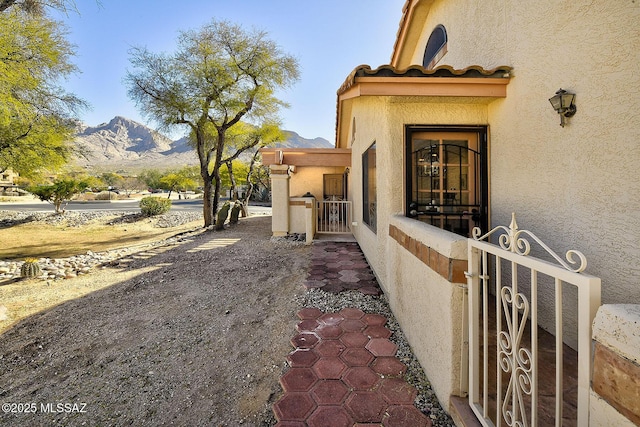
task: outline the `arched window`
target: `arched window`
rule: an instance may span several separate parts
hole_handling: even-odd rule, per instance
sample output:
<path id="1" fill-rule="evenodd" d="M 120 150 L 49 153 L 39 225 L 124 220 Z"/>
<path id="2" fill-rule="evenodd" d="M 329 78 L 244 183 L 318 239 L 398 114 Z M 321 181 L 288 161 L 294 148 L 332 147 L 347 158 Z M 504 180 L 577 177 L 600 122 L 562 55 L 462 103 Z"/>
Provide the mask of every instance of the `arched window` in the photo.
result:
<path id="1" fill-rule="evenodd" d="M 423 66 L 428 69 L 434 68 L 439 61 L 447 52 L 447 35 L 445 27 L 442 25 L 438 25 L 432 32 L 427 42 L 425 49 L 423 60 Z"/>

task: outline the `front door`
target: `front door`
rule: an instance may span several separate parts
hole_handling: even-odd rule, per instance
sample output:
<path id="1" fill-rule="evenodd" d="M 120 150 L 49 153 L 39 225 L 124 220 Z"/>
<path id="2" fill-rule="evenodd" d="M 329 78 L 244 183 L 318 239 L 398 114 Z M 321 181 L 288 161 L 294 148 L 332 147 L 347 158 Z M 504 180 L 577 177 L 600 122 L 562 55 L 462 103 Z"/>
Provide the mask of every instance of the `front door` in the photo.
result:
<path id="1" fill-rule="evenodd" d="M 323 177 L 323 200 L 343 200 L 345 196 L 344 179 L 344 174 L 324 174 Z"/>

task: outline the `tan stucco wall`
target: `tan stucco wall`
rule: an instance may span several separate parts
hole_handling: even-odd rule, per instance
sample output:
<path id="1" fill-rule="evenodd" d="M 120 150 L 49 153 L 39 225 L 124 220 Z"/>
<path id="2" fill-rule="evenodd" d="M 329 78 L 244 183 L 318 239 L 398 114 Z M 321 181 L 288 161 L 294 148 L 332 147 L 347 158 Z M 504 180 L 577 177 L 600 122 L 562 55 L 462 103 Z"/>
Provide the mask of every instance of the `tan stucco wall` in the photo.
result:
<path id="1" fill-rule="evenodd" d="M 289 233 L 306 233 L 306 211 L 307 209 L 305 205 L 306 198 L 295 197 L 291 197 L 289 201 Z"/>
<path id="2" fill-rule="evenodd" d="M 446 404 L 451 395 L 461 395 L 460 379 L 463 360 L 462 344 L 463 332 L 464 284 L 455 284 L 451 283 L 410 253 L 395 240 L 387 238 L 388 285 L 387 296 L 404 333 L 433 385 L 439 400 Z M 392 224 L 404 233 L 446 256 L 462 259 L 467 258 L 466 239 L 399 215 L 391 218 Z"/>
<path id="3" fill-rule="evenodd" d="M 363 152 L 376 141 L 377 155 L 377 179 L 378 195 L 377 199 L 378 223 L 378 230 L 382 230 L 383 235 L 378 237 L 375 252 L 370 250 L 366 255 L 373 260 L 385 256 L 386 244 L 384 235 L 388 234 L 389 218 L 396 213 L 404 213 L 404 138 L 405 124 L 459 124 L 463 123 L 478 125 L 487 123 L 487 108 L 488 100 L 464 100 L 448 99 L 446 110 L 432 98 L 426 101 L 416 97 L 362 97 L 351 101 L 353 114 L 356 119 L 356 132 L 352 147 L 352 170 L 350 182 L 350 193 L 353 197 L 355 219 L 361 225 L 353 232 L 358 238 L 367 239 L 371 242 L 371 232 L 366 225 L 362 225 L 362 185 L 361 181 L 362 171 L 361 165 Z M 386 267 L 383 263 L 377 263 L 376 272 L 383 277 L 386 273 Z"/>
<path id="4" fill-rule="evenodd" d="M 316 199 L 312 197 L 290 197 L 289 202 L 289 214 L 288 233 L 290 234 L 297 233 L 306 235 L 305 244 L 311 244 L 316 235 L 317 225 L 317 214 Z"/>
<path id="5" fill-rule="evenodd" d="M 635 424 L 619 412 L 592 390 L 590 392 L 590 409 L 589 426 L 622 427 L 633 427 Z"/>
<path id="6" fill-rule="evenodd" d="M 436 24 L 445 24 L 449 38 L 448 51 L 440 63 L 460 68 L 475 64 L 490 68 L 500 65 L 508 65 L 514 68 L 506 99 L 494 102 L 488 106 L 491 144 L 491 208 L 493 225 L 508 224 L 512 210 L 517 213 L 521 227 L 535 231 L 540 238 L 561 254 L 573 248 L 583 251 L 590 262 L 586 271 L 603 279 L 603 303 L 640 302 L 640 247 L 637 243 L 640 239 L 640 180 L 637 175 L 640 165 L 640 78 L 637 67 L 640 62 L 640 2 L 603 0 L 566 2 L 547 0 L 540 2 L 523 2 L 515 0 L 435 1 L 423 31 L 423 41 L 413 59 L 420 63 L 427 37 Z M 559 127 L 559 118 L 547 101 L 560 87 L 576 92 L 577 113 L 565 128 Z"/>
<path id="7" fill-rule="evenodd" d="M 295 172 L 291 174 L 290 193 L 292 197 L 299 197 L 309 192 L 317 198 L 317 200 L 322 200 L 323 194 L 323 174 L 342 174 L 344 171 L 344 167 L 306 167 L 296 167 Z"/>
<path id="8" fill-rule="evenodd" d="M 289 230 L 289 198 L 290 194 L 289 190 L 290 182 L 290 178 L 287 165 L 270 165 L 270 172 L 272 199 L 272 232 L 274 236 L 284 236 L 288 234 Z"/>
<path id="9" fill-rule="evenodd" d="M 404 195 L 404 130 L 406 124 L 426 123 L 431 124 L 457 124 L 462 123 L 483 124 L 487 122 L 487 101 L 447 100 L 449 108 L 443 109 L 432 99 L 427 102 L 415 97 L 362 97 L 351 101 L 350 107 L 356 120 L 356 131 L 352 146 L 351 194 L 354 205 L 354 218 L 358 225 L 354 229 L 354 233 L 388 298 L 393 311 L 441 401 L 448 402 L 449 396 L 460 394 L 460 377 L 462 326 L 463 292 L 461 285 L 453 285 L 406 250 L 389 236 L 390 223 L 400 227 L 413 237 L 419 239 L 445 256 L 454 259 L 466 259 L 466 241 L 461 237 L 403 217 Z M 362 153 L 376 141 L 377 207 L 377 234 L 362 222 Z"/>

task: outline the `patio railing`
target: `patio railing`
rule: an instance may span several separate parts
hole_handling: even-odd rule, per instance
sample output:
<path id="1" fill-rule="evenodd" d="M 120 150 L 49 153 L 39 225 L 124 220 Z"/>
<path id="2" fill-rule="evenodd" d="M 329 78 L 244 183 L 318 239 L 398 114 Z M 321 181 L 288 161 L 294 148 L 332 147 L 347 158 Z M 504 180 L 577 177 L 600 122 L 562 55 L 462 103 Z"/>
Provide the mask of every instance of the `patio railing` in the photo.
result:
<path id="1" fill-rule="evenodd" d="M 514 214 L 509 228 L 501 226 L 480 237 L 480 229 L 474 229 L 473 238 L 469 240 L 468 288 L 469 332 L 469 404 L 481 423 L 486 426 L 588 425 L 589 413 L 589 394 L 592 358 L 591 339 L 591 325 L 601 301 L 601 279 L 582 273 L 587 264 L 584 255 L 576 251 L 568 251 L 565 261 L 527 230 L 518 230 Z M 538 323 L 544 323 L 555 339 L 552 352 L 542 351 Z M 568 346 L 562 341 L 566 330 L 573 330 L 576 339 L 577 360 L 567 362 Z M 557 261 L 559 265 L 529 256 L 531 248 L 528 239 L 532 239 Z M 564 384 L 566 365 L 577 364 L 577 385 Z M 577 307 L 577 320 L 567 321 L 571 316 L 563 310 L 563 305 Z M 500 230 L 499 246 L 482 241 Z M 544 384 L 542 371 L 551 372 L 552 380 Z M 562 301 L 568 295 L 577 295 L 576 302 Z M 545 309 L 552 312 L 539 316 Z"/>

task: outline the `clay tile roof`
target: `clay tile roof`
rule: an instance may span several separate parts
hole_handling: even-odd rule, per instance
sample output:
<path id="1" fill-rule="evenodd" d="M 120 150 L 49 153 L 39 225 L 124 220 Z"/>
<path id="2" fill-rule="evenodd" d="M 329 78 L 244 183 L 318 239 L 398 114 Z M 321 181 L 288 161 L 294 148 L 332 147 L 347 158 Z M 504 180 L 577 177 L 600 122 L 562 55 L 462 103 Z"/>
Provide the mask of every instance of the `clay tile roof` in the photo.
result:
<path id="1" fill-rule="evenodd" d="M 425 77 L 436 78 L 440 77 L 481 78 L 504 78 L 509 77 L 512 67 L 506 66 L 502 66 L 487 70 L 480 66 L 476 65 L 470 66 L 459 70 L 447 65 L 443 65 L 432 69 L 427 69 L 419 65 L 414 65 L 402 70 L 398 70 L 391 65 L 383 65 L 373 70 L 369 65 L 360 65 L 351 72 L 338 90 L 338 95 L 344 92 L 354 85 L 357 77 Z"/>

